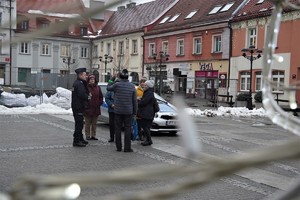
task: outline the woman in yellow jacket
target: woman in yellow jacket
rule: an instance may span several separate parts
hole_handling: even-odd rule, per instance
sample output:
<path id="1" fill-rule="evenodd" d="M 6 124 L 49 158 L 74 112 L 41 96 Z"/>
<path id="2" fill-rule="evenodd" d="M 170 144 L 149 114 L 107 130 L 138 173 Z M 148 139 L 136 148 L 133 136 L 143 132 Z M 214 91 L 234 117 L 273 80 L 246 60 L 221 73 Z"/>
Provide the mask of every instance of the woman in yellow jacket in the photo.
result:
<path id="1" fill-rule="evenodd" d="M 139 84 L 137 88 L 136 89 L 137 99 L 138 101 L 141 100 L 142 97 L 144 92 L 143 88 L 146 81 L 146 78 L 141 78 L 139 82 Z M 144 138 L 143 132 L 142 132 L 140 124 L 140 120 L 139 118 L 135 119 L 137 120 L 138 128 L 138 134 L 139 138 L 136 140 L 138 140 L 142 141 Z"/>

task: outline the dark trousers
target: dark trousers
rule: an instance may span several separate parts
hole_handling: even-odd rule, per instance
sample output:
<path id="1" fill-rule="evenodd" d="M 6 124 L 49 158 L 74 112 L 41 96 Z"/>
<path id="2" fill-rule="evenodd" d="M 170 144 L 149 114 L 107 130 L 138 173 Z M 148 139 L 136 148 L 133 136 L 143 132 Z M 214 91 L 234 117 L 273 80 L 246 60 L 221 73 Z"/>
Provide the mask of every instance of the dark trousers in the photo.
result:
<path id="1" fill-rule="evenodd" d="M 83 138 L 82 129 L 83 131 L 83 126 L 84 126 L 83 122 L 84 116 L 83 118 L 83 113 L 81 113 L 73 112 L 73 115 L 75 123 L 75 130 L 73 136 L 73 142 L 77 142 L 85 140 Z"/>
<path id="2" fill-rule="evenodd" d="M 110 139 L 114 141 L 115 129 L 115 119 L 114 115 L 115 116 L 114 112 L 109 112 L 109 121 L 110 135 Z"/>
<path id="3" fill-rule="evenodd" d="M 125 133 L 124 138 L 124 151 L 127 151 L 131 149 L 131 131 L 132 115 L 125 115 L 117 114 L 115 112 L 115 136 L 116 142 L 115 140 L 117 150 L 121 150 L 122 148 L 121 133 L 122 125 L 124 124 Z"/>
<path id="4" fill-rule="evenodd" d="M 145 135 L 146 139 L 145 141 L 152 142 L 150 129 L 152 125 L 153 120 L 149 119 L 140 119 L 141 128 L 142 128 L 144 132 L 144 137 Z"/>
<path id="5" fill-rule="evenodd" d="M 141 119 L 139 118 L 135 119 L 137 120 L 138 128 L 138 133 L 139 139 L 142 139 L 144 136 L 144 134 L 142 130 L 141 123 Z"/>

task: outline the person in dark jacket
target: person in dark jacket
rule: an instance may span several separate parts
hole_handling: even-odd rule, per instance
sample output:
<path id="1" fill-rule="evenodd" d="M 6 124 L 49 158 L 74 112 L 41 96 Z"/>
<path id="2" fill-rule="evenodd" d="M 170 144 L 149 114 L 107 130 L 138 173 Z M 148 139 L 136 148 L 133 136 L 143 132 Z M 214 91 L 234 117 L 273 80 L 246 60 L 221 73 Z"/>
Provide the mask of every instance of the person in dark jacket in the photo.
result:
<path id="1" fill-rule="evenodd" d="M 101 115 L 100 105 L 101 106 L 103 102 L 103 95 L 101 89 L 95 82 L 95 77 L 93 74 L 89 75 L 87 80 L 88 86 L 89 94 L 91 98 L 88 103 L 88 107 L 85 111 L 84 113 L 85 125 L 85 131 L 86 139 L 89 140 L 98 140 L 96 137 L 96 131 L 98 116 Z"/>
<path id="2" fill-rule="evenodd" d="M 110 91 L 109 90 L 106 94 L 105 99 L 106 104 L 107 102 L 109 117 L 110 139 L 109 138 L 108 142 L 114 142 L 115 134 L 115 128 L 114 119 L 115 121 L 114 114 L 114 92 Z M 108 83 L 110 85 L 114 84 L 115 80 L 115 77 L 111 77 L 113 78 L 109 80 Z"/>
<path id="3" fill-rule="evenodd" d="M 120 81 L 112 85 L 107 85 L 107 91 L 114 91 L 114 103 L 115 125 L 115 139 L 117 151 L 122 151 L 121 133 L 121 129 L 124 122 L 125 133 L 124 140 L 124 152 L 134 152 L 131 148 L 131 128 L 133 116 L 136 115 L 137 109 L 137 103 L 136 92 L 134 84 L 130 83 L 128 80 L 128 69 L 123 69 L 119 75 Z"/>
<path id="4" fill-rule="evenodd" d="M 84 140 L 82 132 L 83 128 L 83 114 L 88 105 L 88 101 L 90 98 L 87 86 L 86 77 L 86 68 L 79 68 L 75 70 L 75 71 L 77 75 L 77 81 L 76 79 L 73 85 L 72 98 L 71 105 L 73 113 L 75 124 L 75 130 L 73 136 L 73 146 L 76 147 L 85 147 L 88 143 L 88 142 Z"/>
<path id="5" fill-rule="evenodd" d="M 149 80 L 145 82 L 144 87 L 143 86 L 144 91 L 143 95 L 141 99 L 138 103 L 138 111 L 137 115 L 140 119 L 141 128 L 144 130 L 144 134 L 146 138 L 145 141 L 141 143 L 143 146 L 147 146 L 153 144 L 151 137 L 150 128 L 151 128 L 155 113 L 154 110 L 154 103 L 155 99 L 154 94 L 154 88 L 153 90 L 154 85 L 154 81 L 153 80 Z"/>

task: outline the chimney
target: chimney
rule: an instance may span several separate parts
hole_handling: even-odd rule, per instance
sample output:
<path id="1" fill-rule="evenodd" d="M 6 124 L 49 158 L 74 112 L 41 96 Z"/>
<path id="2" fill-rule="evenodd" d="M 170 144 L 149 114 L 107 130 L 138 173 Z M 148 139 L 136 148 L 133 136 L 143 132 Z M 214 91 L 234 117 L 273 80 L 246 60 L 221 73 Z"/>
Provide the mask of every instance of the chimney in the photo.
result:
<path id="1" fill-rule="evenodd" d="M 119 6 L 117 9 L 117 11 L 120 11 L 125 10 L 125 6 Z"/>
<path id="2" fill-rule="evenodd" d="M 128 9 L 129 8 L 133 7 L 137 4 L 135 2 L 132 2 L 126 5 Z"/>

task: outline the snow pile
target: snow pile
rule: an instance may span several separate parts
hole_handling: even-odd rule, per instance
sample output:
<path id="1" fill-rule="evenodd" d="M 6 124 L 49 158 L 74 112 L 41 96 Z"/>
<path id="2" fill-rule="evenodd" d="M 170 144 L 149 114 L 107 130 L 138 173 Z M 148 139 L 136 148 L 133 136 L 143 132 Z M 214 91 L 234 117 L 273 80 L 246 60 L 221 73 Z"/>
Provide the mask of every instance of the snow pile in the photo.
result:
<path id="1" fill-rule="evenodd" d="M 244 117 L 253 117 L 251 116 L 265 117 L 266 115 L 265 110 L 262 108 L 250 110 L 248 108 L 242 107 L 232 107 L 234 108 L 228 107 L 222 107 L 222 106 L 217 109 L 219 110 L 211 110 L 207 109 L 203 110 L 204 111 L 198 109 L 186 108 L 186 112 L 191 115 L 195 117 L 209 117 L 220 116 L 229 117 L 233 116 Z"/>

